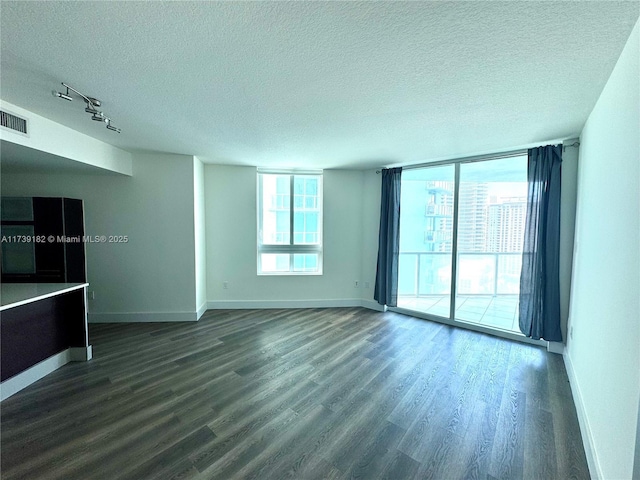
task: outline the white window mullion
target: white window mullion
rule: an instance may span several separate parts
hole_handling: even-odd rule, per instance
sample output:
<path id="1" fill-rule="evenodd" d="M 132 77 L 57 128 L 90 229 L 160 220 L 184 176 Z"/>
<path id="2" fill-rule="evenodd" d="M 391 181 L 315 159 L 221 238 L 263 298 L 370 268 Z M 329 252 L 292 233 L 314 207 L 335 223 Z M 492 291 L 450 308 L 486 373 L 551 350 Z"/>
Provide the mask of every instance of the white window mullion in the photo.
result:
<path id="1" fill-rule="evenodd" d="M 449 320 L 455 320 L 456 298 L 457 293 L 458 249 L 458 227 L 459 211 L 460 189 L 460 164 L 456 162 L 454 173 L 454 190 L 453 213 L 452 246 L 452 255 L 451 259 L 452 263 L 451 270 L 451 285 L 450 289 L 451 293 Z"/>
<path id="2" fill-rule="evenodd" d="M 289 221 L 289 225 L 290 245 L 292 246 L 295 244 L 294 239 L 294 209 L 295 201 L 294 203 L 295 194 L 294 187 L 295 179 L 294 175 L 290 175 L 290 202 Z M 292 272 L 294 271 L 294 255 L 292 251 L 289 255 L 289 271 Z"/>

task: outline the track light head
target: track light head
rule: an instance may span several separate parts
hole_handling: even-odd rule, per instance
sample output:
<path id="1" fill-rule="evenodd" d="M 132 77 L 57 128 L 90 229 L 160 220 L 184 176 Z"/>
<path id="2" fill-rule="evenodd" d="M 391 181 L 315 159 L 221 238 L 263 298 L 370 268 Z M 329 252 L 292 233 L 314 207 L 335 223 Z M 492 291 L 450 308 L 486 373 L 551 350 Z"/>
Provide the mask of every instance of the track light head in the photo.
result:
<path id="1" fill-rule="evenodd" d="M 92 105 L 95 107 L 97 107 L 101 106 L 101 101 L 95 98 L 91 97 L 86 97 L 85 100 L 85 102 L 91 106 Z"/>
<path id="2" fill-rule="evenodd" d="M 61 98 L 66 100 L 71 101 L 73 100 L 72 97 L 67 94 L 66 94 L 53 90 L 52 92 L 53 96 Z"/>
<path id="3" fill-rule="evenodd" d="M 100 122 L 104 121 L 104 119 L 101 113 L 102 112 L 99 112 L 92 115 L 91 119 L 95 121 L 100 121 Z"/>
<path id="4" fill-rule="evenodd" d="M 85 108 L 85 112 L 95 115 L 99 113 L 96 109 L 89 106 Z"/>
<path id="5" fill-rule="evenodd" d="M 117 133 L 121 133 L 121 129 L 114 126 L 108 123 L 106 126 L 106 128 Z"/>

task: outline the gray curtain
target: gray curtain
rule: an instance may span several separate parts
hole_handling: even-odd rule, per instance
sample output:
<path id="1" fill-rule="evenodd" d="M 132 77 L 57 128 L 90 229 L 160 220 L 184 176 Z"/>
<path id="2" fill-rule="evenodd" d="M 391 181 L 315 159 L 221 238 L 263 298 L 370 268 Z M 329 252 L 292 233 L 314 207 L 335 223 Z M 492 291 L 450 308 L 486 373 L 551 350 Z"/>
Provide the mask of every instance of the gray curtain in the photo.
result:
<path id="1" fill-rule="evenodd" d="M 378 256 L 374 298 L 380 305 L 397 306 L 398 286 L 398 272 L 399 248 L 401 173 L 403 168 L 382 169 L 382 185 Z"/>
<path id="2" fill-rule="evenodd" d="M 519 327 L 523 334 L 529 338 L 561 342 L 562 338 L 560 322 L 559 255 L 562 145 L 540 147 L 528 150 L 528 199 L 520 285 L 519 308 Z"/>

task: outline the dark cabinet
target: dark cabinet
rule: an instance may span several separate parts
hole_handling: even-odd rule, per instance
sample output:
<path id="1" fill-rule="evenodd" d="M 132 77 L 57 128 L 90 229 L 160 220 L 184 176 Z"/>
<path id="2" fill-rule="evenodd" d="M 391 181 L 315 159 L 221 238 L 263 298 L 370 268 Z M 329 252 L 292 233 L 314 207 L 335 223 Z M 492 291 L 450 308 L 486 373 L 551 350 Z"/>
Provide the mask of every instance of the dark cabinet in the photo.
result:
<path id="1" fill-rule="evenodd" d="M 85 259 L 83 201 L 78 199 L 45 197 L 3 197 L 1 207 L 1 227 L 2 247 L 1 251 L 2 281 L 9 283 L 21 282 L 38 283 L 86 282 L 86 264 Z"/>

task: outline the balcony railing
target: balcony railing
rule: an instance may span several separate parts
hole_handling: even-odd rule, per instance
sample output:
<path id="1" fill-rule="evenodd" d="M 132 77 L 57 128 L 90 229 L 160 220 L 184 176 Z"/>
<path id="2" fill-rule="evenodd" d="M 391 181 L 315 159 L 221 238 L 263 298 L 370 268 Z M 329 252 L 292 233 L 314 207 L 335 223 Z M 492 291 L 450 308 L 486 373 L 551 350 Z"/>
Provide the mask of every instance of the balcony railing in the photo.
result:
<path id="1" fill-rule="evenodd" d="M 457 270 L 457 295 L 514 295 L 519 293 L 519 287 L 522 253 L 469 252 L 467 253 L 458 253 Z M 399 260 L 400 264 L 399 277 L 399 295 L 417 297 L 421 296 L 449 294 L 451 289 L 451 268 L 452 254 L 437 252 L 401 252 Z"/>

